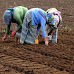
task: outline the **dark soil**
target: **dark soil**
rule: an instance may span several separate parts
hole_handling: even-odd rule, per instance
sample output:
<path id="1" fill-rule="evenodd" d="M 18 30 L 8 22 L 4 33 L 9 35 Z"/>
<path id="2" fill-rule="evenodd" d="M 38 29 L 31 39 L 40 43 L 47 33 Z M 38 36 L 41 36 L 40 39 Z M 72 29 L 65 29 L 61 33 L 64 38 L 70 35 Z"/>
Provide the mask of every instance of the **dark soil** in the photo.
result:
<path id="1" fill-rule="evenodd" d="M 73 12 L 74 4 L 74 0 L 15 0 L 17 1 L 13 0 L 0 0 L 0 74 L 74 74 L 74 29 L 73 31 L 74 27 L 74 21 L 73 16 L 74 16 Z M 45 10 L 49 9 L 47 8 L 55 7 L 61 11 L 62 13 L 63 20 L 60 26 L 59 27 L 58 39 L 58 43 L 49 43 L 49 45 L 47 46 L 44 45 L 44 42 L 41 35 L 39 37 L 39 44 L 37 45 L 26 44 L 22 45 L 19 43 L 15 43 L 15 41 L 14 37 L 11 36 L 6 39 L 6 41 L 2 42 L 2 37 L 3 37 L 5 33 L 3 32 L 6 28 L 6 27 L 3 23 L 3 14 L 6 9 L 10 7 L 20 6 L 21 5 L 27 7 L 29 9 L 34 7 L 38 7 L 43 9 Z M 14 29 L 13 25 L 14 25 L 13 23 L 12 28 L 13 29 Z"/>

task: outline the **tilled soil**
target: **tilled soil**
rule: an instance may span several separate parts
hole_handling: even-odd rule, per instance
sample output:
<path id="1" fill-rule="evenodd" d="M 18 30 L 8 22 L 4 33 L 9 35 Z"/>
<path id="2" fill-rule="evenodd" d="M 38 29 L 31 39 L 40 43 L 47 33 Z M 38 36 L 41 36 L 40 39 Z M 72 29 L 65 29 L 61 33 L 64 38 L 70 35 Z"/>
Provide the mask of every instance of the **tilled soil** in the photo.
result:
<path id="1" fill-rule="evenodd" d="M 14 37 L 10 37 L 4 42 L 3 43 L 1 39 L 0 40 L 0 66 L 1 64 L 0 69 L 0 73 L 4 73 L 9 74 L 7 73 L 11 74 L 15 73 L 16 74 L 16 73 L 21 74 L 25 73 L 26 74 L 70 74 L 74 73 L 74 40 L 73 42 L 74 38 L 73 40 L 74 36 L 72 35 L 74 35 L 73 31 L 67 31 L 65 30 L 63 34 L 63 31 L 58 31 L 60 32 L 58 37 L 58 41 L 57 45 L 56 43 L 49 43 L 49 46 L 46 47 L 44 44 L 44 42 L 40 34 L 39 40 L 40 38 L 39 43 L 38 45 L 32 45 L 26 44 L 22 45 L 19 43 L 15 43 L 15 41 Z M 4 33 L 0 34 L 0 37 L 2 38 L 4 34 L 2 34 Z"/>
<path id="2" fill-rule="evenodd" d="M 74 74 L 74 29 L 73 31 L 74 27 L 74 22 L 73 18 L 74 14 L 73 10 L 74 6 L 74 0 L 68 0 L 70 1 L 66 0 L 15 0 L 17 1 L 13 0 L 0 0 L 0 74 Z M 39 40 L 39 44 L 37 45 L 26 44 L 22 45 L 18 42 L 19 43 L 15 43 L 15 38 L 11 36 L 10 36 L 5 40 L 7 41 L 2 42 L 2 38 L 4 35 L 5 34 L 4 31 L 6 28 L 6 27 L 3 23 L 3 14 L 6 9 L 10 7 L 21 6 L 21 5 L 27 7 L 28 7 L 28 9 L 36 7 L 43 8 L 41 9 L 47 10 L 48 8 L 55 7 L 59 9 L 62 13 L 63 20 L 59 27 L 58 39 L 58 43 L 49 43 L 49 45 L 47 46 L 44 45 L 44 42 L 40 33 Z M 12 30 L 15 29 L 12 24 Z"/>

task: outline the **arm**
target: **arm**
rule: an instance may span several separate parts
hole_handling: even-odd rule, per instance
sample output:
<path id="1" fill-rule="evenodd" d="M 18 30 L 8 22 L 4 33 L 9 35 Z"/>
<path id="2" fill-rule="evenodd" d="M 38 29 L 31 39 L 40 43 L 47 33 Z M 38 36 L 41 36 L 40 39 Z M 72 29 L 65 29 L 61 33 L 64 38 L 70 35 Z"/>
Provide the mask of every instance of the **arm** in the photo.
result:
<path id="1" fill-rule="evenodd" d="M 42 23 L 41 28 L 42 37 L 44 38 L 45 44 L 47 47 L 48 45 L 48 37 L 46 37 L 45 29 L 45 25 L 43 21 Z"/>
<path id="2" fill-rule="evenodd" d="M 47 24 L 46 23 L 45 28 L 46 37 L 48 37 L 48 33 L 49 25 Z"/>
<path id="3" fill-rule="evenodd" d="M 38 25 L 37 28 L 37 33 L 36 40 L 38 40 L 38 37 L 41 25 Z"/>
<path id="4" fill-rule="evenodd" d="M 7 25 L 7 26 L 5 35 L 9 35 L 10 33 L 10 28 L 11 24 Z"/>
<path id="5" fill-rule="evenodd" d="M 41 25 L 38 25 L 37 28 L 37 35 L 39 35 L 39 33 Z"/>
<path id="6" fill-rule="evenodd" d="M 17 19 L 18 28 L 17 26 L 16 31 L 18 32 L 22 27 L 22 21 L 20 17 Z"/>
<path id="7" fill-rule="evenodd" d="M 7 37 L 8 34 L 9 36 L 10 32 L 10 28 L 11 24 L 9 24 L 8 26 L 7 24 L 6 32 L 3 38 L 2 37 L 2 41 L 5 41 Z"/>
<path id="8" fill-rule="evenodd" d="M 51 31 L 47 34 L 50 35 L 51 35 L 52 38 L 53 36 L 53 35 L 56 30 L 56 28 L 52 29 L 51 27 Z"/>
<path id="9" fill-rule="evenodd" d="M 18 32 L 22 27 L 22 20 L 19 18 L 17 18 L 17 22 L 18 26 L 14 32 L 13 30 L 12 36 L 15 36 L 16 32 Z"/>

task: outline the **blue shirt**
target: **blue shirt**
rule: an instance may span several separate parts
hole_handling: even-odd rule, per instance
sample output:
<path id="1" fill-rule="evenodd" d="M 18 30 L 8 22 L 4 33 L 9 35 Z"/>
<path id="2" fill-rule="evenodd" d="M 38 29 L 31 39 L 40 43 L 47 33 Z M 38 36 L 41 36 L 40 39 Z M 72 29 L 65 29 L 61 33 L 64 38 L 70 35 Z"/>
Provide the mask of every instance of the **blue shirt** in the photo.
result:
<path id="1" fill-rule="evenodd" d="M 43 12 L 45 12 L 45 11 L 39 8 L 33 8 L 31 9 L 32 17 L 32 22 L 31 20 L 32 25 L 38 25 L 37 30 L 37 34 L 39 34 L 40 28 L 41 27 L 41 29 L 42 37 L 45 38 L 46 37 L 45 30 L 46 19 L 39 13 L 39 10 Z M 42 14 L 43 14 L 43 13 L 42 12 Z M 46 16 L 46 15 L 45 14 L 45 16 Z M 40 26 L 40 25 L 41 25 L 41 26 Z"/>

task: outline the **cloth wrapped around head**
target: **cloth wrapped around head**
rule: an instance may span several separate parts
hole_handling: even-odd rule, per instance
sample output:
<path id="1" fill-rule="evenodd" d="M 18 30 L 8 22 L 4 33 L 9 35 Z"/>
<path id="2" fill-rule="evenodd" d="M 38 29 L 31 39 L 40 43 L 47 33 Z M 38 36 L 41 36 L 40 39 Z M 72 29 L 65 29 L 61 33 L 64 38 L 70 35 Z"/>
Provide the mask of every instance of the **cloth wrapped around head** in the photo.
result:
<path id="1" fill-rule="evenodd" d="M 10 10 L 6 10 L 3 15 L 4 23 L 5 25 L 9 25 L 12 19 L 11 12 Z"/>
<path id="2" fill-rule="evenodd" d="M 46 14 L 51 13 L 54 15 L 55 23 L 54 27 L 57 28 L 58 26 L 59 21 L 62 21 L 61 12 L 59 11 L 55 8 L 51 8 L 46 11 L 48 13 Z"/>
<path id="3" fill-rule="evenodd" d="M 58 11 L 56 8 L 51 8 L 46 11 L 46 12 L 51 13 Z"/>
<path id="4" fill-rule="evenodd" d="M 47 13 L 48 18 L 49 16 L 48 20 L 48 24 L 52 25 L 51 26 L 55 25 L 55 21 L 54 16 L 52 13 Z"/>

